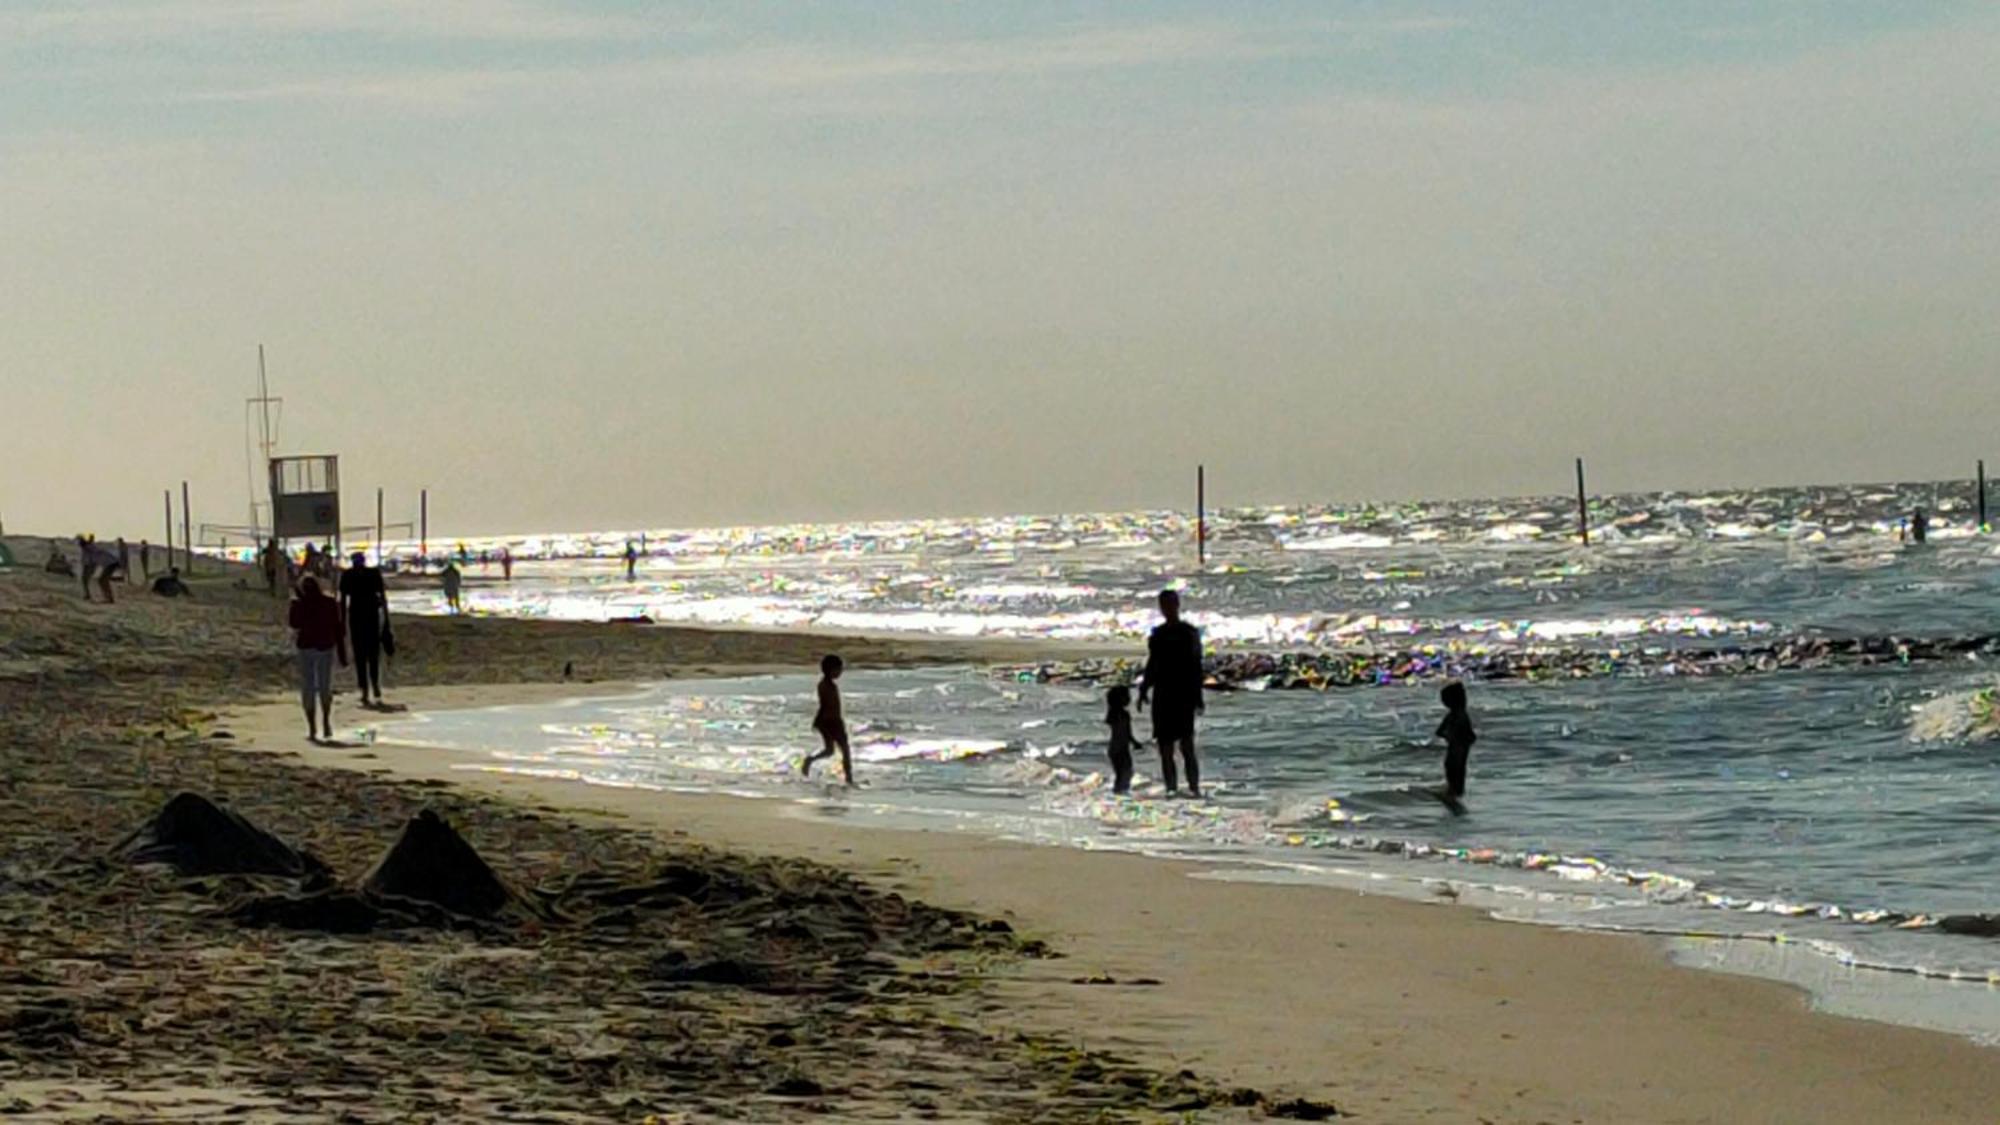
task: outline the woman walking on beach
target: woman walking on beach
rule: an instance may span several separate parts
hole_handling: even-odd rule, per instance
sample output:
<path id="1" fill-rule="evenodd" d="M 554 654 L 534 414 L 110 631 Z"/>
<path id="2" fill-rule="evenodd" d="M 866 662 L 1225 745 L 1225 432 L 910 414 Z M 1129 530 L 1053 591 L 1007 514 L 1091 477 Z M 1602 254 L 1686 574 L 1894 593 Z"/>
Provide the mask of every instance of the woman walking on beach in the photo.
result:
<path id="1" fill-rule="evenodd" d="M 334 664 L 337 655 L 340 666 L 348 665 L 344 624 L 338 602 L 322 592 L 318 579 L 309 575 L 300 580 L 296 597 L 289 607 L 289 624 L 295 631 L 302 703 L 308 722 L 309 740 L 317 742 L 332 735 L 331 716 Z"/>

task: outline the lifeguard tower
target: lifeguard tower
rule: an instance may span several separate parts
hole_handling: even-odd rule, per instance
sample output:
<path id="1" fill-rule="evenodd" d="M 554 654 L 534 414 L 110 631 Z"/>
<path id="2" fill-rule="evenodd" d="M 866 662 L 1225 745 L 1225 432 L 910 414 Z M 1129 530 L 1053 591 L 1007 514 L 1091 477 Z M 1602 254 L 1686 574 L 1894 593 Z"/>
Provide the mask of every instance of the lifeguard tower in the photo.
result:
<path id="1" fill-rule="evenodd" d="M 308 455 L 270 458 L 269 471 L 272 535 L 282 543 L 297 539 L 308 539 L 317 543 L 331 543 L 337 555 L 340 548 L 340 501 L 338 457 L 333 455 Z"/>

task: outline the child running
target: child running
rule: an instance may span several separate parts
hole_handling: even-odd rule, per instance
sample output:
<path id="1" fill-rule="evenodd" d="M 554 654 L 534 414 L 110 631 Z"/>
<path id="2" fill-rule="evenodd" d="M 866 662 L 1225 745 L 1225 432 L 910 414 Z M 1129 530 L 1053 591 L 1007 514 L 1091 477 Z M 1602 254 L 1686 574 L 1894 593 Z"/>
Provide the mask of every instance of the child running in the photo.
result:
<path id="1" fill-rule="evenodd" d="M 1470 750 L 1477 739 L 1467 709 L 1467 694 L 1463 683 L 1454 681 L 1444 686 L 1439 697 L 1447 709 L 1447 714 L 1436 731 L 1436 737 L 1443 739 L 1446 745 L 1445 767 L 1447 796 L 1455 800 L 1464 796 L 1467 766 Z"/>
<path id="2" fill-rule="evenodd" d="M 821 662 L 823 677 L 818 685 L 818 709 L 812 722 L 813 728 L 823 738 L 823 749 L 802 759 L 800 768 L 803 776 L 809 777 L 812 764 L 834 755 L 837 749 L 840 756 L 845 783 L 850 787 L 854 787 L 849 739 L 845 725 L 841 699 L 837 683 L 845 666 L 838 655 L 828 654 Z"/>
<path id="3" fill-rule="evenodd" d="M 1114 794 L 1125 795 L 1129 793 L 1133 770 L 1132 749 L 1135 743 L 1132 730 L 1132 717 L 1129 711 L 1131 697 L 1129 688 L 1121 685 L 1110 688 L 1107 694 L 1107 710 L 1105 721 L 1110 728 L 1110 740 L 1108 750 L 1114 775 Z"/>

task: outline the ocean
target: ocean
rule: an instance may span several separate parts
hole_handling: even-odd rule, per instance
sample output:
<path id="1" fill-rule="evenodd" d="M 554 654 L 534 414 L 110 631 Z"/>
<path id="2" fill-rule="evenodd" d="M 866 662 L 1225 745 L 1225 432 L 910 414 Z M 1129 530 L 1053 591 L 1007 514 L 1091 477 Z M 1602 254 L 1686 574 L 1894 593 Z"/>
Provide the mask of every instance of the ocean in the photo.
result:
<path id="1" fill-rule="evenodd" d="M 1576 541 L 1574 500 L 1535 499 L 1228 510 L 1211 516 L 1207 565 L 1196 563 L 1191 520 L 1174 512 L 535 536 L 466 542 L 467 553 L 513 551 L 514 581 L 471 562 L 468 607 L 491 614 L 1082 641 L 1102 656 L 1015 669 L 851 670 L 842 682 L 864 788 L 854 793 L 796 775 L 798 755 L 811 748 L 812 676 L 662 683 L 635 697 L 440 715 L 382 736 L 464 749 L 482 766 L 592 781 L 843 805 L 849 818 L 990 834 L 1067 846 L 1131 849 L 1213 862 L 1212 876 L 1335 883 L 1414 897 L 1450 895 L 1507 919 L 1661 934 L 1686 962 L 1798 981 L 1832 1009 L 1937 1027 L 2000 1043 L 2000 940 L 2000 889 L 2000 726 L 1994 666 L 2000 652 L 2000 541 L 1978 533 L 1969 482 L 1616 496 L 1591 501 L 1592 543 Z M 1129 675 L 1165 585 L 1176 585 L 1209 644 L 1217 681 L 1200 734 L 1207 801 L 1165 800 L 1147 747 L 1133 798 L 1110 793 L 1101 687 Z M 1465 816 L 1453 816 L 1426 792 L 1441 780 L 1437 688 L 1454 675 L 1467 680 L 1477 731 Z M 440 594 L 410 589 L 394 595 L 399 612 L 442 612 Z M 1918 506 L 1931 513 L 1928 543 L 1902 542 L 1899 523 Z M 644 538 L 638 577 L 628 582 L 620 555 Z"/>

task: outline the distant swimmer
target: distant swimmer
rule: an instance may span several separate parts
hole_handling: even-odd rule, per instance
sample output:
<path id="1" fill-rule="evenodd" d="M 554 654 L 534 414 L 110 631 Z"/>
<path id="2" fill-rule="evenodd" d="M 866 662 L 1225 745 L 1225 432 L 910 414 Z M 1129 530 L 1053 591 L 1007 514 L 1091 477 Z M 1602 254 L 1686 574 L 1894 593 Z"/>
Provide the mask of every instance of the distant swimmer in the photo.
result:
<path id="1" fill-rule="evenodd" d="M 850 787 L 854 786 L 849 738 L 845 723 L 841 697 L 837 683 L 844 669 L 844 663 L 838 655 L 828 654 L 821 662 L 823 677 L 817 686 L 818 708 L 811 723 L 824 742 L 821 750 L 802 759 L 800 767 L 802 776 L 809 777 L 811 768 L 814 763 L 833 756 L 836 752 L 840 755 L 845 782 Z"/>
<path id="2" fill-rule="evenodd" d="M 1114 776 L 1114 793 L 1121 795 L 1129 793 L 1134 768 L 1132 751 L 1135 743 L 1130 710 L 1131 693 L 1128 687 L 1121 685 L 1110 688 L 1107 694 L 1107 710 L 1105 721 L 1110 729 L 1109 754 Z"/>
<path id="3" fill-rule="evenodd" d="M 1180 594 L 1172 588 L 1161 592 L 1157 600 L 1165 622 L 1153 630 L 1148 640 L 1148 656 L 1138 696 L 1138 709 L 1145 710 L 1150 696 L 1153 701 L 1153 733 L 1161 756 L 1164 785 L 1169 796 L 1178 794 L 1175 748 L 1180 750 L 1185 763 L 1189 794 L 1201 798 L 1194 718 L 1206 709 L 1202 696 L 1204 674 L 1201 632 L 1180 618 Z"/>
<path id="4" fill-rule="evenodd" d="M 1457 812 L 1456 801 L 1464 796 L 1469 753 L 1477 738 L 1468 713 L 1467 691 L 1462 683 L 1454 681 L 1445 685 L 1440 694 L 1441 701 L 1448 710 L 1435 735 L 1446 743 L 1445 767 L 1446 783 L 1444 794 Z"/>

